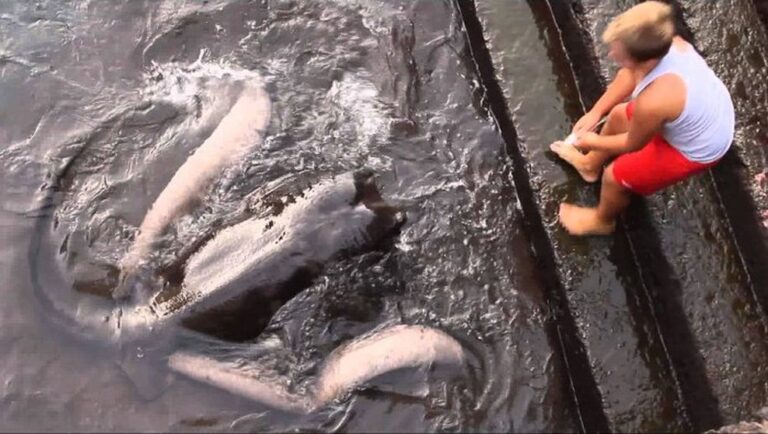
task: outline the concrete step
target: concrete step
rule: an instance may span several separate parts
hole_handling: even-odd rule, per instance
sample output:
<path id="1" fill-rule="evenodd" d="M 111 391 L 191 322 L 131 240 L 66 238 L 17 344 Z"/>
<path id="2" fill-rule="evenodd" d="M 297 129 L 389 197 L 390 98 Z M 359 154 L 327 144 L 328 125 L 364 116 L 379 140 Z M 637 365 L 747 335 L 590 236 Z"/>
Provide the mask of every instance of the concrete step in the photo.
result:
<path id="1" fill-rule="evenodd" d="M 712 173 L 697 177 L 649 197 L 628 213 L 627 226 L 638 251 L 639 264 L 648 286 L 651 304 L 679 381 L 689 415 L 697 429 L 713 428 L 723 418 L 727 421 L 735 421 L 759 407 L 765 398 L 765 386 L 753 373 L 765 373 L 768 353 L 765 319 L 758 301 L 759 283 L 763 272 L 750 265 L 746 258 L 758 258 L 761 254 L 752 246 L 743 248 L 745 233 L 755 230 L 755 222 L 742 203 L 734 203 L 733 197 L 745 197 L 746 188 L 724 174 L 733 170 L 733 165 L 725 161 Z M 559 4 L 559 22 L 567 21 L 569 12 L 583 30 L 564 34 L 564 41 L 585 34 L 591 41 L 584 44 L 592 53 L 582 53 L 603 78 L 612 71 L 598 45 L 603 29 L 612 16 L 631 6 L 603 0 L 584 0 L 567 11 Z M 683 313 L 686 324 L 672 318 Z M 680 351 L 680 346 L 687 347 L 687 351 Z M 655 236 L 658 240 L 647 245 Z M 725 184 L 719 180 L 730 178 Z"/>
<path id="2" fill-rule="evenodd" d="M 563 200 L 595 203 L 596 188 L 588 186 L 573 172 L 549 152 L 548 145 L 553 141 L 565 137 L 582 110 L 570 65 L 554 28 L 547 25 L 545 15 L 536 2 L 525 3 L 500 0 L 477 0 L 475 10 L 467 11 L 469 2 L 457 2 L 464 12 L 474 14 L 480 25 L 489 60 L 475 52 L 488 91 L 490 104 L 510 147 L 510 153 L 515 163 L 515 180 L 518 191 L 530 188 L 531 198 L 528 204 L 521 198 L 526 219 L 540 220 L 544 230 L 533 236 L 535 245 L 549 245 L 535 249 L 540 260 L 551 260 L 556 281 L 551 296 L 558 301 L 555 314 L 574 319 L 574 324 L 563 323 L 561 328 L 578 341 L 564 351 L 571 378 L 586 378 L 584 387 L 573 387 L 577 406 L 586 430 L 608 429 L 626 431 L 682 430 L 688 427 L 672 371 L 655 321 L 644 310 L 641 298 L 643 284 L 634 262 L 634 256 L 625 236 L 580 239 L 569 236 L 557 225 L 557 206 Z"/>

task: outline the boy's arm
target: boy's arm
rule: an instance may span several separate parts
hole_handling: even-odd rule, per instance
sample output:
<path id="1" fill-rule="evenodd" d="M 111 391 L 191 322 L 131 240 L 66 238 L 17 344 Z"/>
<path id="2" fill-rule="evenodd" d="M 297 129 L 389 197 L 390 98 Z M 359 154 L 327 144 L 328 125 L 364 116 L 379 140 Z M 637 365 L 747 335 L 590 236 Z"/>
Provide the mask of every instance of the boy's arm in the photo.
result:
<path id="1" fill-rule="evenodd" d="M 609 136 L 587 135 L 580 145 L 583 149 L 606 151 L 612 154 L 619 154 L 639 150 L 656 134 L 661 131 L 664 123 L 676 119 L 682 111 L 685 103 L 685 90 L 678 77 L 670 76 L 664 76 L 657 79 L 636 98 L 634 112 L 627 133 Z"/>
<path id="2" fill-rule="evenodd" d="M 573 132 L 577 134 L 592 130 L 599 120 L 615 106 L 626 99 L 632 92 L 635 86 L 635 81 L 631 72 L 625 68 L 621 68 L 617 73 L 614 79 L 608 86 L 603 94 L 588 112 L 574 125 Z"/>

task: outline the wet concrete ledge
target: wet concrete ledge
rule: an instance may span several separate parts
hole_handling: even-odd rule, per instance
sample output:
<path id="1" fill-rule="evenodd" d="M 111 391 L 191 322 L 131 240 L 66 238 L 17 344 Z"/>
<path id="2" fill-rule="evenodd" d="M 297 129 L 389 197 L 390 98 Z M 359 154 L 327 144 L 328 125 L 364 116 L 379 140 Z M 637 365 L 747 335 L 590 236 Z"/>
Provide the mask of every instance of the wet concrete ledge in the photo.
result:
<path id="1" fill-rule="evenodd" d="M 662 251 L 658 233 L 651 222 L 651 217 L 643 200 L 635 199 L 623 219 L 616 237 L 622 237 L 633 253 L 637 270 L 643 282 L 642 291 L 637 296 L 643 303 L 642 309 L 650 317 L 663 340 L 668 361 L 674 373 L 678 389 L 690 423 L 698 431 L 721 425 L 722 419 L 719 413 L 717 400 L 708 384 L 702 358 L 695 345 L 695 340 L 688 324 L 682 307 L 680 282 L 675 278 L 670 265 Z M 559 29 L 563 45 L 570 57 L 576 59 L 573 70 L 585 107 L 591 107 L 604 91 L 606 83 L 600 72 L 600 67 L 592 37 L 587 30 L 582 5 L 577 2 L 565 2 L 548 0 L 548 4 L 552 15 L 552 24 Z"/>
<path id="2" fill-rule="evenodd" d="M 708 384 L 701 354 L 696 349 L 692 333 L 686 321 L 680 298 L 681 290 L 679 280 L 673 278 L 671 267 L 662 251 L 658 233 L 652 224 L 645 202 L 636 198 L 632 203 L 616 234 L 633 254 L 635 265 L 643 284 L 637 298 L 641 301 L 643 310 L 652 320 L 658 333 L 663 340 L 669 365 L 674 373 L 676 384 L 686 411 L 689 422 L 696 431 L 721 425 L 722 420 L 718 410 L 717 401 Z M 547 0 L 547 4 L 551 13 L 552 25 L 558 28 L 564 48 L 571 58 L 579 61 L 572 62 L 574 74 L 585 108 L 592 106 L 603 93 L 606 83 L 601 73 L 597 52 L 592 37 L 587 30 L 581 3 Z"/>
<path id="3" fill-rule="evenodd" d="M 561 273 L 571 278 L 565 282 L 570 307 L 577 319 L 577 325 L 590 358 L 594 374 L 603 398 L 603 406 L 612 429 L 624 431 L 685 430 L 690 426 L 665 344 L 659 332 L 659 327 L 642 298 L 647 292 L 633 247 L 621 229 L 615 237 L 598 237 L 594 239 L 578 239 L 564 233 L 556 222 L 556 206 L 561 199 L 571 200 L 544 185 L 536 183 L 539 205 L 544 208 Z M 573 121 L 583 113 L 583 105 L 574 102 L 585 99 L 574 82 L 574 71 L 579 65 L 579 58 L 574 62 L 561 44 L 562 33 L 552 20 L 553 14 L 544 1 L 529 1 L 528 6 L 539 31 L 539 43 L 508 28 L 509 23 L 499 21 L 490 16 L 482 16 L 488 27 L 486 37 L 496 58 L 504 70 L 497 79 L 507 91 L 508 107 L 514 107 L 515 122 L 525 139 L 519 145 L 530 159 L 530 173 L 534 176 L 568 189 L 582 201 L 596 200 L 595 187 L 585 185 L 572 169 L 555 158 L 542 158 L 541 150 L 551 141 L 562 137 L 545 130 L 557 129 L 563 135 L 569 131 Z M 570 118 L 554 114 L 546 105 L 525 103 L 525 96 L 547 101 L 548 106 L 561 99 Z M 527 66 L 542 76 L 534 78 L 529 71 L 520 71 L 517 62 Z M 557 91 L 541 82 L 554 79 L 558 82 Z M 533 87 L 536 91 L 527 93 L 514 90 L 518 86 Z M 500 14 L 510 13 L 511 6 L 493 8 Z M 486 3 L 508 5 L 504 2 L 478 1 L 487 8 Z M 524 38 L 519 42 L 510 40 L 509 34 Z M 520 43 L 527 48 L 511 55 Z M 549 65 L 552 71 L 537 66 L 538 62 Z M 536 64 L 528 65 L 527 56 L 535 58 Z M 540 53 L 542 45 L 546 47 L 546 58 Z"/>
<path id="4" fill-rule="evenodd" d="M 752 410 L 765 393 L 758 378 L 765 368 L 765 322 L 767 281 L 765 235 L 759 216 L 765 210 L 764 197 L 751 180 L 765 166 L 761 138 L 766 131 L 752 113 L 748 120 L 762 128 L 741 128 L 737 136 L 752 147 L 737 143 L 734 151 L 710 174 L 671 189 L 670 195 L 634 201 L 616 238 L 620 257 L 629 254 L 632 261 L 626 274 L 636 274 L 642 284 L 626 286 L 628 304 L 637 303 L 636 308 L 661 338 L 667 363 L 671 371 L 689 423 L 697 430 L 712 428 Z M 548 2 L 554 28 L 558 30 L 584 105 L 589 106 L 598 98 L 604 86 L 603 74 L 594 43 L 598 26 L 606 24 L 619 4 L 604 0 Z M 481 26 L 473 6 L 467 15 L 475 16 L 477 29 L 468 28 L 491 110 L 504 134 L 515 169 L 515 182 L 525 197 L 521 197 L 526 218 L 535 215 L 535 227 L 545 226 L 526 154 L 519 149 L 516 130 L 495 75 L 492 57 L 484 45 Z M 748 63 L 754 68 L 765 70 L 765 49 L 765 33 L 758 32 L 743 43 L 727 47 L 728 61 L 714 62 L 713 69 L 733 67 L 734 62 Z M 563 265 L 551 233 L 545 228 L 533 232 L 532 240 L 541 261 L 540 251 L 546 252 L 544 271 L 560 272 L 552 287 L 564 288 Z M 706 32 L 700 24 L 716 21 L 717 17 L 707 17 L 699 10 L 691 30 L 685 21 L 679 21 L 681 33 L 691 40 L 695 33 Z M 717 41 L 739 39 L 730 31 L 727 39 L 719 37 L 709 41 L 712 51 L 724 51 Z M 725 82 L 737 96 L 745 93 L 741 81 Z M 736 102 L 738 114 L 749 113 L 749 97 Z M 570 310 L 574 308 L 567 292 L 558 304 Z M 577 389 L 574 395 L 578 412 L 586 408 Z M 688 9 L 702 9 L 701 3 L 680 1 Z M 703 255 L 689 262 L 685 254 L 690 251 Z M 743 14 L 749 3 L 745 0 L 737 2 Z M 595 22 L 593 10 L 602 10 L 603 16 Z M 542 3 L 530 1 L 531 9 L 540 9 Z M 584 338 L 574 323 L 576 339 Z M 592 372 L 599 394 L 603 388 Z M 565 348 L 563 356 L 568 367 L 569 351 Z M 744 45 L 751 53 L 738 52 Z M 732 23 L 724 22 L 719 27 L 726 28 Z M 586 349 L 588 343 L 582 341 L 579 346 Z M 766 110 L 757 106 L 758 114 Z M 751 13 L 751 21 L 759 15 Z"/>
<path id="5" fill-rule="evenodd" d="M 764 366 L 763 362 L 751 360 L 753 355 L 765 353 L 762 342 L 763 319 L 753 314 L 747 319 L 731 308 L 734 302 L 751 304 L 749 292 L 758 300 L 763 301 L 757 294 L 766 287 L 761 281 L 766 271 L 756 264 L 765 263 L 759 233 L 759 226 L 754 219 L 756 213 L 748 207 L 750 194 L 743 179 L 733 174 L 734 164 L 724 160 L 709 178 L 694 180 L 686 186 L 671 188 L 679 197 L 692 196 L 682 200 L 685 204 L 665 203 L 657 198 L 648 198 L 654 210 L 646 218 L 648 207 L 637 201 L 627 215 L 625 222 L 636 248 L 638 267 L 645 276 L 650 306 L 666 342 L 669 356 L 675 369 L 687 410 L 696 427 L 707 428 L 718 426 L 718 406 L 725 405 L 730 416 L 734 416 L 734 404 L 746 395 L 761 395 L 763 391 L 743 373 Z M 688 217 L 709 218 L 720 233 L 719 242 L 727 245 L 735 244 L 735 249 L 725 247 L 714 252 L 736 269 L 730 276 L 711 275 L 721 282 L 704 282 L 704 286 L 715 293 L 713 300 L 726 308 L 712 312 L 692 305 L 691 301 L 706 296 L 687 274 L 691 271 L 685 261 L 677 257 L 689 245 L 683 240 L 674 240 L 675 232 L 692 230 L 672 222 L 664 222 L 665 207 L 669 207 L 673 217 Z M 565 47 L 582 61 L 589 60 L 593 71 L 601 71 L 593 43 L 599 34 L 595 29 L 605 25 L 610 17 L 620 11 L 615 3 L 601 0 L 584 0 L 580 2 L 551 2 L 556 19 L 563 30 Z M 735 369 L 742 371 L 741 379 L 733 379 L 719 370 L 712 360 L 719 353 L 727 353 L 725 360 L 739 366 Z M 681 33 L 691 39 L 692 32 L 682 20 L 679 24 Z M 595 19 L 594 9 L 615 9 Z M 692 267 L 711 274 L 705 261 Z M 701 351 L 708 356 L 710 364 L 702 369 Z M 714 381 L 713 387 L 719 391 L 712 397 L 712 387 L 704 387 L 708 381 Z M 716 334 L 704 329 L 712 320 Z M 747 351 L 729 351 L 746 343 Z M 703 237 L 707 235 L 693 232 L 688 237 Z M 595 80 L 594 74 L 587 72 L 588 80 Z M 673 240 L 658 240 L 660 234 Z M 686 280 L 681 280 L 681 273 L 686 273 Z M 587 28 L 596 32 L 591 36 Z M 584 93 L 595 92 L 585 88 Z"/>
<path id="6" fill-rule="evenodd" d="M 577 417 L 577 425 L 584 432 L 607 432 L 610 426 L 602 408 L 602 399 L 591 371 L 590 365 L 584 345 L 579 336 L 574 318 L 569 308 L 552 246 L 538 207 L 527 168 L 527 162 L 517 146 L 517 133 L 499 85 L 495 78 L 493 62 L 484 41 L 482 26 L 477 16 L 474 0 L 454 0 L 464 26 L 472 56 L 483 88 L 486 107 L 499 129 L 506 144 L 506 151 L 511 158 L 513 167 L 513 178 L 525 221 L 526 228 L 534 250 L 534 254 L 547 292 L 548 326 L 551 339 L 556 343 L 569 389 L 565 392 L 572 397 L 573 414 Z"/>
<path id="7" fill-rule="evenodd" d="M 575 355 L 566 347 L 563 354 L 571 378 L 591 377 L 597 386 L 597 392 L 589 391 L 585 400 L 583 388 L 575 388 L 574 395 L 577 414 L 597 414 L 601 425 L 620 430 L 686 429 L 689 424 L 681 409 L 679 394 L 671 383 L 676 383 L 658 329 L 641 298 L 644 285 L 637 266 L 631 243 L 626 242 L 626 235 L 619 235 L 609 254 L 606 243 L 579 242 L 575 244 L 563 243 L 561 231 L 553 227 L 532 231 L 532 241 L 545 271 L 555 281 L 549 282 L 556 309 L 570 312 L 568 318 L 579 317 L 577 323 L 567 323 L 567 330 L 587 353 L 588 366 L 579 365 L 577 372 L 567 359 Z M 519 122 L 525 133 L 536 133 L 537 129 L 524 116 L 514 121 L 509 109 L 521 102 L 509 86 L 522 85 L 516 82 L 526 76 L 507 71 L 499 77 L 494 70 L 494 61 L 505 62 L 493 58 L 486 45 L 486 38 L 491 38 L 488 43 L 495 44 L 495 38 L 483 32 L 483 19 L 479 18 L 472 1 L 458 3 L 464 15 L 476 62 L 487 93 L 487 102 L 504 135 L 515 170 L 515 181 L 519 189 L 526 192 L 521 198 L 527 219 L 534 214 L 537 228 L 546 225 L 542 216 L 556 201 L 541 181 L 531 182 L 531 176 L 538 178 L 550 176 L 561 170 L 530 149 L 531 142 L 519 142 L 515 125 Z M 570 63 L 565 52 L 553 48 L 550 41 L 547 49 L 552 68 L 567 69 L 563 73 L 573 79 Z M 530 2 L 529 6 L 538 27 L 543 16 L 551 17 L 545 2 Z M 585 269 L 588 274 L 574 281 L 572 275 L 585 271 L 579 264 L 586 258 L 608 255 L 609 260 L 601 259 Z M 599 309 L 594 301 L 609 296 L 611 301 Z M 540 33 L 539 37 L 550 40 L 558 38 L 549 33 L 557 26 L 549 26 L 546 36 Z M 563 119 L 561 113 L 553 117 L 564 127 L 569 128 L 570 122 Z M 565 89 L 560 89 L 565 100 L 579 98 Z M 513 82 L 503 85 L 512 94 L 505 94 L 499 83 L 505 77 Z M 506 13 L 514 13 L 518 6 L 502 6 Z M 543 137 L 535 137 L 533 146 L 538 148 Z M 521 86 L 536 86 L 537 79 Z M 555 96 L 548 93 L 540 97 L 547 99 Z M 572 186 L 578 183 L 573 179 L 566 184 Z M 582 253 L 573 255 L 574 248 Z M 500 24 L 485 23 L 493 27 Z M 597 326 L 599 322 L 611 324 Z M 644 403 L 637 408 L 638 400 Z M 540 252 L 547 252 L 543 259 Z"/>

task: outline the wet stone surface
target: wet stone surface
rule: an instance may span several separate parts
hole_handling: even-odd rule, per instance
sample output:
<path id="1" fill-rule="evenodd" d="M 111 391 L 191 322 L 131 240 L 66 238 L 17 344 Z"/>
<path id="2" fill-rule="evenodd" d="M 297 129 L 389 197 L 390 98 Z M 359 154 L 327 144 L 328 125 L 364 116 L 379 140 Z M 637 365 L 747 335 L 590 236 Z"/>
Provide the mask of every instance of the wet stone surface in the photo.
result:
<path id="1" fill-rule="evenodd" d="M 737 195 L 745 186 L 732 186 L 721 182 L 723 176 L 732 176 L 732 172 L 719 167 L 712 173 L 699 176 L 650 197 L 646 198 L 650 228 L 659 239 L 658 248 L 672 275 L 666 285 L 680 289 L 673 291 L 663 287 L 652 289 L 657 312 L 662 315 L 682 310 L 687 320 L 693 347 L 688 359 L 695 360 L 699 351 L 704 365 L 703 379 L 690 378 L 682 381 L 709 383 L 724 415 L 729 421 L 748 414 L 765 399 L 765 382 L 747 373 L 765 371 L 765 322 L 755 292 L 761 292 L 759 276 L 749 264 L 751 253 L 753 261 L 760 255 L 759 251 L 746 251 L 743 228 L 754 223 L 749 219 L 742 221 L 739 217 L 746 212 L 732 209 L 743 205 L 729 201 L 731 194 L 727 188 L 736 188 Z M 591 30 L 593 41 L 599 41 L 600 33 L 612 16 L 596 12 L 617 6 L 614 2 L 587 1 L 582 2 L 585 26 Z M 690 7 L 682 1 L 688 26 L 693 30 L 697 46 L 708 53 L 708 49 L 696 32 L 695 20 L 704 20 L 710 5 L 691 2 Z M 731 51 L 711 44 L 708 62 L 728 85 L 730 72 L 718 67 L 716 59 Z M 611 70 L 609 61 L 597 50 L 596 56 L 604 73 Z M 738 15 L 748 10 L 750 5 L 744 3 L 729 9 Z M 678 372 L 683 371 L 688 362 L 684 356 L 676 358 Z M 750 149 L 745 159 L 755 158 L 762 151 Z M 745 32 L 760 34 L 760 29 L 750 24 Z M 671 345 L 679 332 L 667 330 Z M 739 152 L 742 135 L 737 133 L 735 152 Z M 731 207 L 724 211 L 720 200 L 725 196 L 724 203 Z M 733 26 L 730 15 L 723 27 Z M 698 407 L 697 402 L 688 402 L 689 409 Z M 739 96 L 733 95 L 738 112 Z M 643 237 L 641 231 L 636 231 L 635 237 Z M 669 293 L 681 291 L 671 299 Z M 666 327 L 680 328 L 669 322 Z M 743 405 L 745 395 L 750 403 Z M 721 166 L 732 164 L 724 161 Z"/>
<path id="2" fill-rule="evenodd" d="M 584 185 L 577 174 L 558 162 L 548 149 L 549 143 L 564 138 L 579 113 L 578 98 L 568 63 L 563 63 L 559 43 L 547 37 L 545 25 L 546 13 L 540 6 L 499 1 L 479 1 L 476 14 L 485 28 L 485 35 L 500 85 L 519 138 L 519 146 L 531 172 L 531 183 L 552 244 L 567 294 L 568 308 L 574 313 L 579 334 L 587 351 L 595 381 L 602 396 L 604 410 L 613 430 L 656 430 L 681 428 L 684 422 L 658 337 L 637 307 L 638 282 L 626 247 L 606 238 L 576 239 L 567 235 L 557 224 L 557 205 L 563 200 L 595 203 L 594 187 Z M 526 46 L 526 52 L 516 48 Z"/>

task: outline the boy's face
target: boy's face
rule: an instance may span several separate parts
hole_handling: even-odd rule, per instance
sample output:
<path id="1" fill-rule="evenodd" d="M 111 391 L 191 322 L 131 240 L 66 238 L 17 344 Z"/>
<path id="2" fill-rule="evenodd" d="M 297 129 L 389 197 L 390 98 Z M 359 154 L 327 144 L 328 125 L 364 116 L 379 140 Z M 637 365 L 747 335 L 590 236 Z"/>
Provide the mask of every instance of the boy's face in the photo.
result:
<path id="1" fill-rule="evenodd" d="M 617 40 L 609 43 L 609 50 L 608 54 L 609 58 L 613 59 L 620 67 L 630 68 L 631 69 L 635 67 L 636 63 L 627 52 L 624 44 Z"/>

